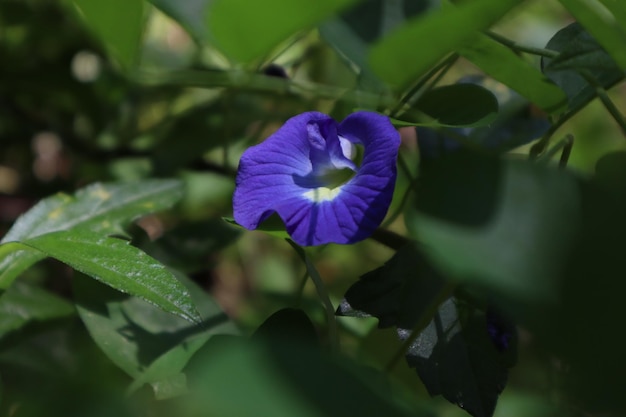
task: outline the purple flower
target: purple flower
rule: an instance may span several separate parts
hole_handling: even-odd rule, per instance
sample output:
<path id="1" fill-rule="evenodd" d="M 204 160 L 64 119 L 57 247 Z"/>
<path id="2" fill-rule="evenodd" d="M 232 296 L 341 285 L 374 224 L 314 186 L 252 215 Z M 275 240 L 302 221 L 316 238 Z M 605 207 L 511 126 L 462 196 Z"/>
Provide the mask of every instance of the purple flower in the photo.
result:
<path id="1" fill-rule="evenodd" d="M 396 160 L 400 138 L 387 117 L 373 112 L 360 111 L 352 114 L 339 124 L 327 115 L 317 112 L 307 112 L 289 119 L 281 128 L 262 143 L 246 150 L 240 160 L 233 200 L 234 218 L 243 228 L 254 229 L 274 212 L 280 216 L 293 240 L 300 245 L 317 245 L 329 243 L 351 244 L 369 237 L 384 218 L 392 198 L 396 176 Z"/>

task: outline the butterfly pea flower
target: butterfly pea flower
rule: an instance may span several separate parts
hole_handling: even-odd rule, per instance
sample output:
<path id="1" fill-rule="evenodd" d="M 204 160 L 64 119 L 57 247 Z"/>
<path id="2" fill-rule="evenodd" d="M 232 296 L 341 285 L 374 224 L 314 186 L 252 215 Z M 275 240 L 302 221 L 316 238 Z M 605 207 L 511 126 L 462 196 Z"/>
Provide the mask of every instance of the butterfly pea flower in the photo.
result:
<path id="1" fill-rule="evenodd" d="M 300 245 L 309 246 L 331 243 L 348 244 L 368 238 L 380 224 L 385 216 L 392 198 L 396 177 L 396 161 L 400 140 L 399 135 L 387 117 L 373 112 L 359 111 L 350 115 L 340 123 L 320 112 L 305 112 L 290 119 L 277 131 L 261 143 L 246 150 L 240 160 L 233 199 L 234 220 L 249 230 L 255 229 L 275 212 L 281 218 L 291 238 Z"/>

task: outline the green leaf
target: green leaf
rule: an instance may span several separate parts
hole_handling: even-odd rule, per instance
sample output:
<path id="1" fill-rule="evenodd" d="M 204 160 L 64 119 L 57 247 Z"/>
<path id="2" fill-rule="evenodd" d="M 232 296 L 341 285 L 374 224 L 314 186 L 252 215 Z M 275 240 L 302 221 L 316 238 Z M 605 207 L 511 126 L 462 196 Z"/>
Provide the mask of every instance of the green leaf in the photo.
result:
<path id="1" fill-rule="evenodd" d="M 260 224 L 255 230 L 261 231 L 273 236 L 285 239 L 291 238 L 286 230 L 285 225 L 277 214 L 274 214 Z M 243 226 L 239 225 L 233 218 L 228 217 L 224 217 L 223 220 L 230 224 L 238 227 L 244 229 Z"/>
<path id="2" fill-rule="evenodd" d="M 77 191 L 74 196 L 59 194 L 44 199 L 19 218 L 0 242 L 0 289 L 8 288 L 14 279 L 35 263 L 44 258 L 44 254 L 33 248 L 18 244 L 28 239 L 63 230 L 76 229 L 87 230 L 104 235 L 114 235 L 126 236 L 124 229 L 129 223 L 142 215 L 167 209 L 182 196 L 182 183 L 176 180 L 150 180 L 137 182 L 104 184 L 97 183 Z"/>
<path id="3" fill-rule="evenodd" d="M 362 275 L 357 282 L 349 288 L 338 308 L 336 314 L 341 316 L 362 317 L 375 316 L 379 321 L 379 327 L 397 326 L 404 328 L 413 328 L 427 311 L 429 306 L 437 299 L 445 285 L 445 281 L 441 277 L 431 266 L 417 247 L 412 244 L 402 248 L 389 260 L 381 267 Z"/>
<path id="4" fill-rule="evenodd" d="M 72 229 L 77 227 L 104 234 L 115 234 L 127 236 L 123 229 L 132 221 L 143 215 L 163 210 L 172 206 L 183 195 L 182 183 L 177 180 L 146 180 L 126 183 L 96 183 L 77 191 L 74 196 L 60 194 L 44 199 L 19 218 L 0 243 L 21 241 L 53 232 Z"/>
<path id="5" fill-rule="evenodd" d="M 56 232 L 26 240 L 24 244 L 36 249 L 102 282 L 119 291 L 139 297 L 171 313 L 192 321 L 198 322 L 200 318 L 186 289 L 163 265 L 126 241 L 120 239 L 102 236 L 88 231 L 74 230 Z"/>
<path id="6" fill-rule="evenodd" d="M 559 56 L 553 59 L 543 58 L 542 65 L 544 73 L 565 91 L 568 97 L 570 108 L 577 108 L 588 102 L 595 97 L 595 87 L 591 85 L 579 74 L 580 69 L 586 71 L 604 88 L 608 88 L 624 78 L 624 73 L 615 62 L 589 33 L 577 23 L 573 23 L 557 32 L 550 40 L 547 45 L 548 49 L 560 52 Z"/>
<path id="7" fill-rule="evenodd" d="M 622 70 L 626 70 L 626 50 L 623 45 L 626 43 L 626 28 L 623 27 L 624 22 L 619 23 L 614 16 L 595 0 L 559 0 L 563 5 L 585 28 L 606 50 L 613 58 L 617 64 Z M 622 7 L 617 6 L 618 11 L 622 17 L 624 12 Z"/>
<path id="8" fill-rule="evenodd" d="M 106 47 L 125 69 L 131 69 L 135 66 L 140 48 L 140 43 L 144 27 L 144 4 L 142 0 L 71 0 L 85 22 L 91 30 L 103 43 Z"/>
<path id="9" fill-rule="evenodd" d="M 175 0 L 148 0 L 155 6 L 175 20 L 193 36 L 197 41 L 206 40 L 207 32 L 204 22 L 204 17 L 207 9 L 213 0 L 187 0 L 183 1 Z"/>
<path id="10" fill-rule="evenodd" d="M 534 68 L 508 48 L 484 35 L 480 34 L 476 36 L 459 51 L 461 55 L 479 67 L 486 73 L 519 93 L 548 113 L 554 113 L 562 110 L 567 101 L 567 97 L 562 90 L 538 70 Z"/>
<path id="11" fill-rule="evenodd" d="M 403 24 L 406 20 L 421 14 L 440 5 L 438 0 L 405 0 L 397 1 L 369 0 L 360 2 L 347 10 L 338 17 L 327 20 L 319 26 L 320 35 L 351 64 L 359 67 L 359 86 L 363 89 L 373 88 L 384 91 L 385 87 L 372 71 L 368 63 L 367 56 L 370 46 L 381 37 Z"/>
<path id="12" fill-rule="evenodd" d="M 176 381 L 180 382 L 179 375 L 190 357 L 214 334 L 227 333 L 236 333 L 236 329 L 206 292 L 182 275 L 177 274 L 176 283 L 186 288 L 198 309 L 202 320 L 200 324 L 191 324 L 187 321 L 167 313 L 140 299 L 121 294 L 87 277 L 79 275 L 74 282 L 74 291 L 78 312 L 94 341 L 100 348 L 117 366 L 136 379 L 128 390 L 134 391 L 147 383 L 152 384 L 158 395 L 165 395 L 164 389 L 170 384 L 169 394 L 173 396 L 184 390 L 172 392 Z"/>
<path id="13" fill-rule="evenodd" d="M 498 112 L 498 102 L 495 96 L 488 90 L 480 86 L 472 84 L 455 84 L 432 89 L 421 96 L 414 106 L 419 111 L 434 119 L 438 123 L 447 126 L 462 126 L 466 127 L 484 125 L 494 120 Z M 412 115 L 410 109 L 404 117 Z"/>
<path id="14" fill-rule="evenodd" d="M 17 330 L 30 323 L 36 321 L 41 321 L 52 320 L 72 316 L 75 312 L 74 306 L 69 302 L 38 286 L 22 282 L 18 282 L 7 290 L 0 299 L 0 338 L 10 332 Z"/>
<path id="15" fill-rule="evenodd" d="M 192 361 L 189 378 L 196 382 L 179 415 L 214 415 L 218 416 L 331 417 L 352 416 L 425 417 L 433 414 L 421 409 L 398 406 L 384 377 L 376 371 L 359 367 L 346 358 L 325 356 L 322 352 L 309 346 L 293 344 L 268 344 L 234 338 L 213 338 Z M 240 401 L 240 392 L 246 392 L 246 401 Z"/>
<path id="16" fill-rule="evenodd" d="M 46 257 L 43 253 L 32 248 L 28 247 L 16 242 L 11 242 L 0 245 L 0 289 L 8 289 L 16 277 L 20 275 L 34 264 Z"/>
<path id="17" fill-rule="evenodd" d="M 466 43 L 468 38 L 474 35 L 476 31 L 486 29 L 522 0 L 477 0 L 462 3 L 457 7 L 450 6 L 422 17 L 413 20 L 384 38 L 371 49 L 369 60 L 371 67 L 379 77 L 393 86 L 404 87 L 411 81 L 424 74 L 441 59 Z"/>
<path id="18" fill-rule="evenodd" d="M 407 209 L 406 220 L 410 232 L 423 246 L 424 251 L 437 269 L 447 277 L 465 283 L 481 286 L 498 295 L 501 303 L 516 302 L 517 307 L 526 302 L 545 303 L 554 300 L 559 283 L 557 279 L 579 230 L 580 222 L 580 198 L 577 179 L 567 172 L 520 160 L 499 160 L 464 152 L 459 152 L 423 165 L 417 195 L 417 207 Z"/>
<path id="19" fill-rule="evenodd" d="M 515 362 L 516 357 L 515 338 L 513 334 L 505 352 L 500 352 L 490 338 L 490 334 L 485 330 L 494 323 L 489 323 L 485 314 L 475 309 L 463 309 L 451 298 L 442 304 L 434 318 L 413 343 L 405 356 L 410 367 L 414 367 L 431 395 L 442 395 L 451 402 L 456 404 L 475 417 L 492 417 L 499 395 L 506 385 L 508 370 Z M 404 329 L 398 329 L 399 337 L 404 340 L 410 336 L 411 332 Z"/>
<path id="20" fill-rule="evenodd" d="M 213 0 L 208 8 L 207 25 L 217 47 L 228 56 L 240 62 L 249 62 L 259 58 L 268 53 L 279 43 L 298 31 L 312 28 L 318 22 L 354 2 L 356 0 L 310 0 L 295 2 L 288 0 L 268 0 L 261 2 L 251 2 L 247 0 Z"/>

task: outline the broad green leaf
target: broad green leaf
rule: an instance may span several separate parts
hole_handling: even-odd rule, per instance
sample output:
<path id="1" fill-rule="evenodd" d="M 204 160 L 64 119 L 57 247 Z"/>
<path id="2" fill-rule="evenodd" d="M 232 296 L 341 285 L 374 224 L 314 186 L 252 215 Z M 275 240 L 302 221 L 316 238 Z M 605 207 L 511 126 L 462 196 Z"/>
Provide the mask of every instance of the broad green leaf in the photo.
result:
<path id="1" fill-rule="evenodd" d="M 410 208 L 407 213 L 406 222 L 411 234 L 423 244 L 423 249 L 438 270 L 451 279 L 485 288 L 501 296 L 500 301 L 548 303 L 554 301 L 559 283 L 558 278 L 579 230 L 581 215 L 580 201 L 577 179 L 570 173 L 520 160 L 498 160 L 463 152 L 433 161 L 423 167 L 418 190 L 417 210 Z"/>
<path id="2" fill-rule="evenodd" d="M 208 8 L 207 25 L 217 47 L 228 56 L 240 62 L 249 62 L 259 58 L 268 53 L 280 42 L 299 31 L 312 28 L 316 23 L 351 4 L 356 0 L 303 0 L 296 2 L 289 0 L 268 0 L 261 2 L 253 2 L 246 0 L 213 0 Z"/>
<path id="3" fill-rule="evenodd" d="M 616 20 L 615 24 L 621 25 L 622 29 L 626 29 L 626 5 L 620 0 L 599 0 L 602 5 L 608 10 L 612 13 Z"/>
<path id="4" fill-rule="evenodd" d="M 160 263 L 124 240 L 103 236 L 90 231 L 73 230 L 55 232 L 26 240 L 24 244 L 36 249 L 122 292 L 139 297 L 171 313 L 197 323 L 200 319 L 186 288 Z"/>
<path id="5" fill-rule="evenodd" d="M 356 65 L 359 70 L 359 89 L 366 89 L 385 90 L 385 86 L 377 78 L 372 71 L 367 61 L 367 56 L 370 46 L 382 36 L 403 24 L 406 20 L 426 12 L 439 6 L 439 0 L 403 0 L 397 1 L 370 0 L 362 1 L 351 7 L 339 16 L 323 22 L 319 27 L 320 35 L 351 64 Z"/>
<path id="6" fill-rule="evenodd" d="M 177 278 L 187 287 L 202 318 L 201 326 L 196 331 L 154 360 L 135 380 L 129 388 L 130 392 L 141 387 L 145 384 L 150 384 L 153 388 L 156 397 L 161 399 L 170 398 L 184 393 L 187 388 L 181 378 L 182 372 L 193 355 L 213 336 L 219 334 L 238 334 L 239 332 L 233 322 L 229 320 L 220 307 L 206 291 L 201 288 L 183 274 L 176 274 Z M 162 331 L 163 320 L 156 314 L 151 316 L 154 323 L 151 326 L 144 324 L 144 328 L 155 333 Z M 145 317 L 145 308 L 135 312 L 131 317 Z M 134 304 L 141 307 L 139 303 Z"/>
<path id="7" fill-rule="evenodd" d="M 41 321 L 52 320 L 70 316 L 75 313 L 74 306 L 69 302 L 38 286 L 22 282 L 18 282 L 7 290 L 0 299 L 0 338 L 8 333 L 19 329 L 26 325 L 35 321 Z"/>
<path id="8" fill-rule="evenodd" d="M 21 274 L 34 264 L 47 257 L 39 251 L 16 242 L 10 242 L 0 245 L 0 290 L 8 289 L 17 276 Z"/>
<path id="9" fill-rule="evenodd" d="M 460 54 L 476 65 L 492 77 L 508 86 L 548 113 L 554 113 L 563 109 L 567 101 L 567 97 L 562 90 L 538 70 L 534 68 L 508 48 L 480 33 L 459 50 Z"/>
<path id="10" fill-rule="evenodd" d="M 441 59 L 466 43 L 468 38 L 474 35 L 476 31 L 482 30 L 487 28 L 496 22 L 506 13 L 522 0 L 477 0 L 462 3 L 457 7 L 449 7 L 412 20 L 380 41 L 371 49 L 369 60 L 371 67 L 379 77 L 393 86 L 404 87 L 411 81 L 424 74 Z"/>
<path id="11" fill-rule="evenodd" d="M 379 321 L 379 327 L 397 326 L 403 328 L 413 328 L 436 300 L 446 284 L 442 278 L 432 267 L 418 248 L 411 244 L 402 248 L 388 261 L 381 267 L 362 275 L 357 282 L 349 288 L 338 308 L 336 314 L 341 316 L 360 317 L 376 317 Z"/>
<path id="12" fill-rule="evenodd" d="M 213 0 L 148 0 L 155 6 L 178 22 L 184 28 L 197 40 L 201 41 L 205 40 L 207 33 L 203 16 L 205 16 L 207 8 Z"/>
<path id="13" fill-rule="evenodd" d="M 18 244 L 25 240 L 58 231 L 77 228 L 89 230 L 104 235 L 126 235 L 124 228 L 133 220 L 143 215 L 168 208 L 182 196 L 182 183 L 175 180 L 150 180 L 138 182 L 103 184 L 97 183 L 77 191 L 74 196 L 58 194 L 41 201 L 19 218 L 0 242 L 0 289 L 7 289 L 15 278 L 35 263 L 44 258 L 45 255 L 31 247 Z"/>
<path id="14" fill-rule="evenodd" d="M 164 390 L 169 383 L 169 397 L 182 393 L 186 387 L 178 385 L 181 391 L 172 391 L 180 380 L 180 373 L 191 356 L 214 334 L 235 334 L 237 330 L 210 296 L 182 274 L 175 274 L 178 285 L 183 285 L 189 292 L 200 314 L 201 323 L 194 325 L 185 320 L 167 313 L 140 299 L 123 295 L 85 276 L 78 275 L 74 282 L 74 292 L 79 314 L 95 342 L 114 363 L 131 376 L 136 379 L 130 387 L 131 391 L 139 388 L 148 383 L 152 384 L 158 396 L 168 396 Z"/>
<path id="15" fill-rule="evenodd" d="M 142 0 L 70 0 L 77 9 L 87 25 L 125 69 L 131 69 L 135 66 L 140 48 L 140 43 L 144 27 L 144 4 Z"/>
<path id="16" fill-rule="evenodd" d="M 461 126 L 468 127 L 488 124 L 496 118 L 498 111 L 498 102 L 495 96 L 488 90 L 480 86 L 472 84 L 456 84 L 435 88 L 430 90 L 420 97 L 413 107 L 432 118 L 438 123 L 448 126 Z M 403 117 L 411 116 L 410 109 Z"/>
<path id="17" fill-rule="evenodd" d="M 172 206 L 182 195 L 182 182 L 175 180 L 148 180 L 125 183 L 97 183 L 79 190 L 72 196 L 60 194 L 44 199 L 19 218 L 0 243 L 20 241 L 57 231 L 80 228 L 104 234 L 126 235 L 124 228 L 132 221 L 143 215 L 163 210 Z"/>
<path id="18" fill-rule="evenodd" d="M 512 325 L 490 319 L 490 315 L 473 308 L 463 308 L 453 297 L 442 304 L 432 321 L 411 345 L 406 354 L 408 364 L 415 369 L 426 387 L 430 395 L 442 395 L 451 402 L 456 404 L 475 417 L 492 417 L 499 395 L 506 385 L 509 369 L 516 361 L 516 344 L 515 329 Z M 502 332 L 509 332 L 505 347 L 495 343 L 490 336 L 497 335 Z M 407 339 L 411 334 L 410 330 L 398 329 L 398 334 L 402 340 Z"/>
<path id="19" fill-rule="evenodd" d="M 623 27 L 624 22 L 619 23 L 614 16 L 595 0 L 559 0 L 563 5 L 606 50 L 611 56 L 622 70 L 626 70 L 626 49 L 623 47 L 626 42 L 626 28 Z M 619 12 L 623 13 L 623 5 Z"/>
<path id="20" fill-rule="evenodd" d="M 319 350 L 302 344 L 269 344 L 254 340 L 216 337 L 209 341 L 203 350 L 194 357 L 190 366 L 190 377 L 196 382 L 179 415 L 306 417 L 339 417 L 348 416 L 425 417 L 433 414 L 416 407 L 400 406 L 393 396 L 385 379 L 379 372 L 362 368 L 343 357 L 328 357 Z M 246 401 L 240 401 L 240 392 L 246 392 Z"/>
<path id="21" fill-rule="evenodd" d="M 582 70 L 587 71 L 603 88 L 609 88 L 624 78 L 624 73 L 615 62 L 589 33 L 578 23 L 572 23 L 555 34 L 547 44 L 547 48 L 561 53 L 554 59 L 542 58 L 542 64 L 543 72 L 566 92 L 570 108 L 578 108 L 591 100 L 596 96 L 595 87 L 589 84 L 578 72 Z"/>

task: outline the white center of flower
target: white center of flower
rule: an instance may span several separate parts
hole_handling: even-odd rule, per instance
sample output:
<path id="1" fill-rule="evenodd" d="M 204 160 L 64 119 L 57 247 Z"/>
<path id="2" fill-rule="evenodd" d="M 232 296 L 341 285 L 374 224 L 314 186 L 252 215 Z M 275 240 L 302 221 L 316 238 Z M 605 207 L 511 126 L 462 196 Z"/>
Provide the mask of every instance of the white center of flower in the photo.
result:
<path id="1" fill-rule="evenodd" d="M 303 196 L 312 202 L 317 203 L 327 201 L 331 201 L 340 194 L 342 187 L 331 188 L 323 187 L 318 187 L 304 193 Z"/>

